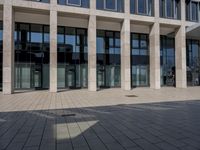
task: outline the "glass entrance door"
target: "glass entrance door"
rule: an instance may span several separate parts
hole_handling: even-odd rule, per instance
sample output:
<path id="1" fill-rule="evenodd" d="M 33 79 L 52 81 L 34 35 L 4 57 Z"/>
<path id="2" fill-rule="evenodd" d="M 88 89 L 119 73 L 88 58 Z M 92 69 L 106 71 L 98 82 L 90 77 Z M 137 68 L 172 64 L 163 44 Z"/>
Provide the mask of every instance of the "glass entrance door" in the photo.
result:
<path id="1" fill-rule="evenodd" d="M 108 66 L 101 65 L 100 67 L 100 65 L 96 68 L 98 68 L 97 72 L 98 86 L 101 88 L 107 88 L 116 87 L 120 86 L 120 75 L 119 77 L 120 71 L 120 66 L 112 65 L 106 65 Z"/>
<path id="2" fill-rule="evenodd" d="M 69 89 L 73 89 L 86 88 L 87 86 L 87 81 L 88 83 L 87 76 L 87 72 L 88 72 L 87 68 L 87 64 L 77 64 L 72 65 L 68 64 L 62 65 L 64 64 L 59 64 L 58 67 L 58 87 L 64 89 L 64 88 Z"/>
<path id="3" fill-rule="evenodd" d="M 32 75 L 33 79 L 33 83 L 32 81 L 33 85 L 33 88 L 37 89 L 41 89 L 42 87 L 42 69 L 41 65 L 37 65 L 37 63 L 33 68 L 33 77 Z"/>
<path id="4" fill-rule="evenodd" d="M 76 88 L 76 70 L 75 65 L 66 65 L 66 76 L 65 81 L 66 79 L 65 84 L 66 88 Z"/>

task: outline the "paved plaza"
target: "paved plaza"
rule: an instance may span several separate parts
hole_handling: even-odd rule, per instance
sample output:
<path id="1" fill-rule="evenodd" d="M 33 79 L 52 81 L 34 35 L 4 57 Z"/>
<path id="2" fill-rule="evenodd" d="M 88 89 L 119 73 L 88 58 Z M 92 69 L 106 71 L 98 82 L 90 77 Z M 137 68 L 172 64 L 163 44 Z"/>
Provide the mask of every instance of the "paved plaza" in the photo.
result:
<path id="1" fill-rule="evenodd" d="M 147 88 L 140 88 L 129 91 L 124 91 L 120 89 L 107 89 L 96 92 L 88 92 L 87 89 L 68 91 L 61 91 L 57 93 L 50 93 L 47 91 L 19 91 L 12 95 L 2 95 L 0 92 L 0 149 L 3 150 L 90 150 L 196 150 L 200 149 L 200 87 L 196 87 L 186 89 L 164 88 L 160 90 L 154 90 Z"/>

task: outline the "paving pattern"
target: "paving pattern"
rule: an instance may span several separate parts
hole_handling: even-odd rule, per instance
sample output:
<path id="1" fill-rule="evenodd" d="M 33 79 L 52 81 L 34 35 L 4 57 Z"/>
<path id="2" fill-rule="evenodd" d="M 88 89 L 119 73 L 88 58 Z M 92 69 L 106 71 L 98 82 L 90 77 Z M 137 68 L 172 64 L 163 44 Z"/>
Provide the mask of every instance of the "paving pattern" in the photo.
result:
<path id="1" fill-rule="evenodd" d="M 135 89 L 128 92 L 117 89 L 110 89 L 97 92 L 89 92 L 86 90 L 62 91 L 56 94 L 52 94 L 47 91 L 18 92 L 13 95 L 2 95 L 0 92 L 0 150 L 89 150 L 200 150 L 200 87 L 184 89 L 164 88 L 160 90 L 155 90 L 143 88 Z"/>

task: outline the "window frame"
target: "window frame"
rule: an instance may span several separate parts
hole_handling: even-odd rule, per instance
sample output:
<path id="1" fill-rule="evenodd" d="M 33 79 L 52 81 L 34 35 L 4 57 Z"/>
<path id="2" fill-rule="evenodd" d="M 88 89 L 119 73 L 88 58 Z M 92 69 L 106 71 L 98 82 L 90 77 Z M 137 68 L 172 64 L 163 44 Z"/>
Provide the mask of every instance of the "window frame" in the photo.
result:
<path id="1" fill-rule="evenodd" d="M 196 1 L 191 1 L 187 3 L 186 4 L 186 19 L 185 17 L 186 21 L 199 22 L 200 18 L 199 19 L 200 13 L 199 15 L 200 7 L 200 3 Z M 198 18 L 194 19 L 193 18 L 193 11 L 192 4 L 195 3 L 196 3 L 196 7 L 197 5 L 196 10 L 196 14 L 197 12 L 196 17 Z"/>
<path id="2" fill-rule="evenodd" d="M 155 0 L 145 0 L 144 7 L 144 12 L 139 12 L 139 4 L 140 0 L 136 0 L 132 1 L 133 5 L 130 6 L 130 13 L 138 15 L 151 16 L 155 15 L 153 14 L 154 10 L 154 5 L 153 7 L 154 1 Z"/>
<path id="3" fill-rule="evenodd" d="M 193 21 L 197 22 L 198 20 L 199 22 L 199 11 L 198 13 L 199 7 L 199 3 L 195 1 L 191 1 L 190 4 L 190 20 Z M 196 14 L 197 12 L 196 16 L 197 18 L 195 19 L 197 20 L 193 19 L 193 12 L 194 14 L 193 9 L 192 7 L 195 2 L 196 4 L 195 3 L 196 7 Z"/>
<path id="4" fill-rule="evenodd" d="M 169 0 L 170 2 L 170 6 L 171 4 L 170 8 L 171 8 L 170 12 L 171 16 L 169 15 L 168 17 L 169 11 L 168 7 L 167 9 L 168 5 L 168 0 L 160 0 L 159 3 L 160 3 L 159 6 L 160 16 L 161 18 L 174 19 L 180 20 L 181 18 L 180 13 L 181 15 L 181 9 L 179 5 L 181 5 L 180 1 L 182 0 Z"/>
<path id="5" fill-rule="evenodd" d="M 79 4 L 75 4 L 68 2 L 71 0 L 66 0 L 66 5 L 71 6 L 76 6 L 81 7 L 82 3 L 82 0 L 79 0 L 80 3 Z"/>

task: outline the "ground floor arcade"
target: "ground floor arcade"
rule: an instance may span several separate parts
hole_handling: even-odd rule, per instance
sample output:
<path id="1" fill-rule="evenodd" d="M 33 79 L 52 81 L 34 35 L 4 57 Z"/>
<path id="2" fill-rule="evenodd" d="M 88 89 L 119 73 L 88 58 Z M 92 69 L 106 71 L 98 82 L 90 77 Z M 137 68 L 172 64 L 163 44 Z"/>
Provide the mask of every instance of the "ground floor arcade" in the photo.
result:
<path id="1" fill-rule="evenodd" d="M 61 89 L 74 89 L 87 88 L 91 91 L 97 91 L 98 89 L 120 87 L 125 90 L 129 90 L 136 87 L 150 87 L 157 90 L 163 86 L 172 86 L 182 88 L 189 86 L 196 86 L 200 85 L 199 61 L 200 55 L 200 48 L 199 39 L 186 35 L 185 26 L 181 25 L 168 25 L 155 22 L 136 22 L 124 19 L 125 20 L 118 19 L 108 20 L 108 18 L 100 18 L 96 16 L 87 16 L 79 17 L 71 15 L 54 12 L 50 13 L 50 16 L 44 12 L 43 14 L 36 14 L 27 10 L 19 11 L 11 9 L 4 15 L 0 10 L 1 21 L 0 24 L 0 86 L 4 93 L 11 93 L 15 90 L 34 89 L 48 89 L 52 92 L 56 92 Z"/>

